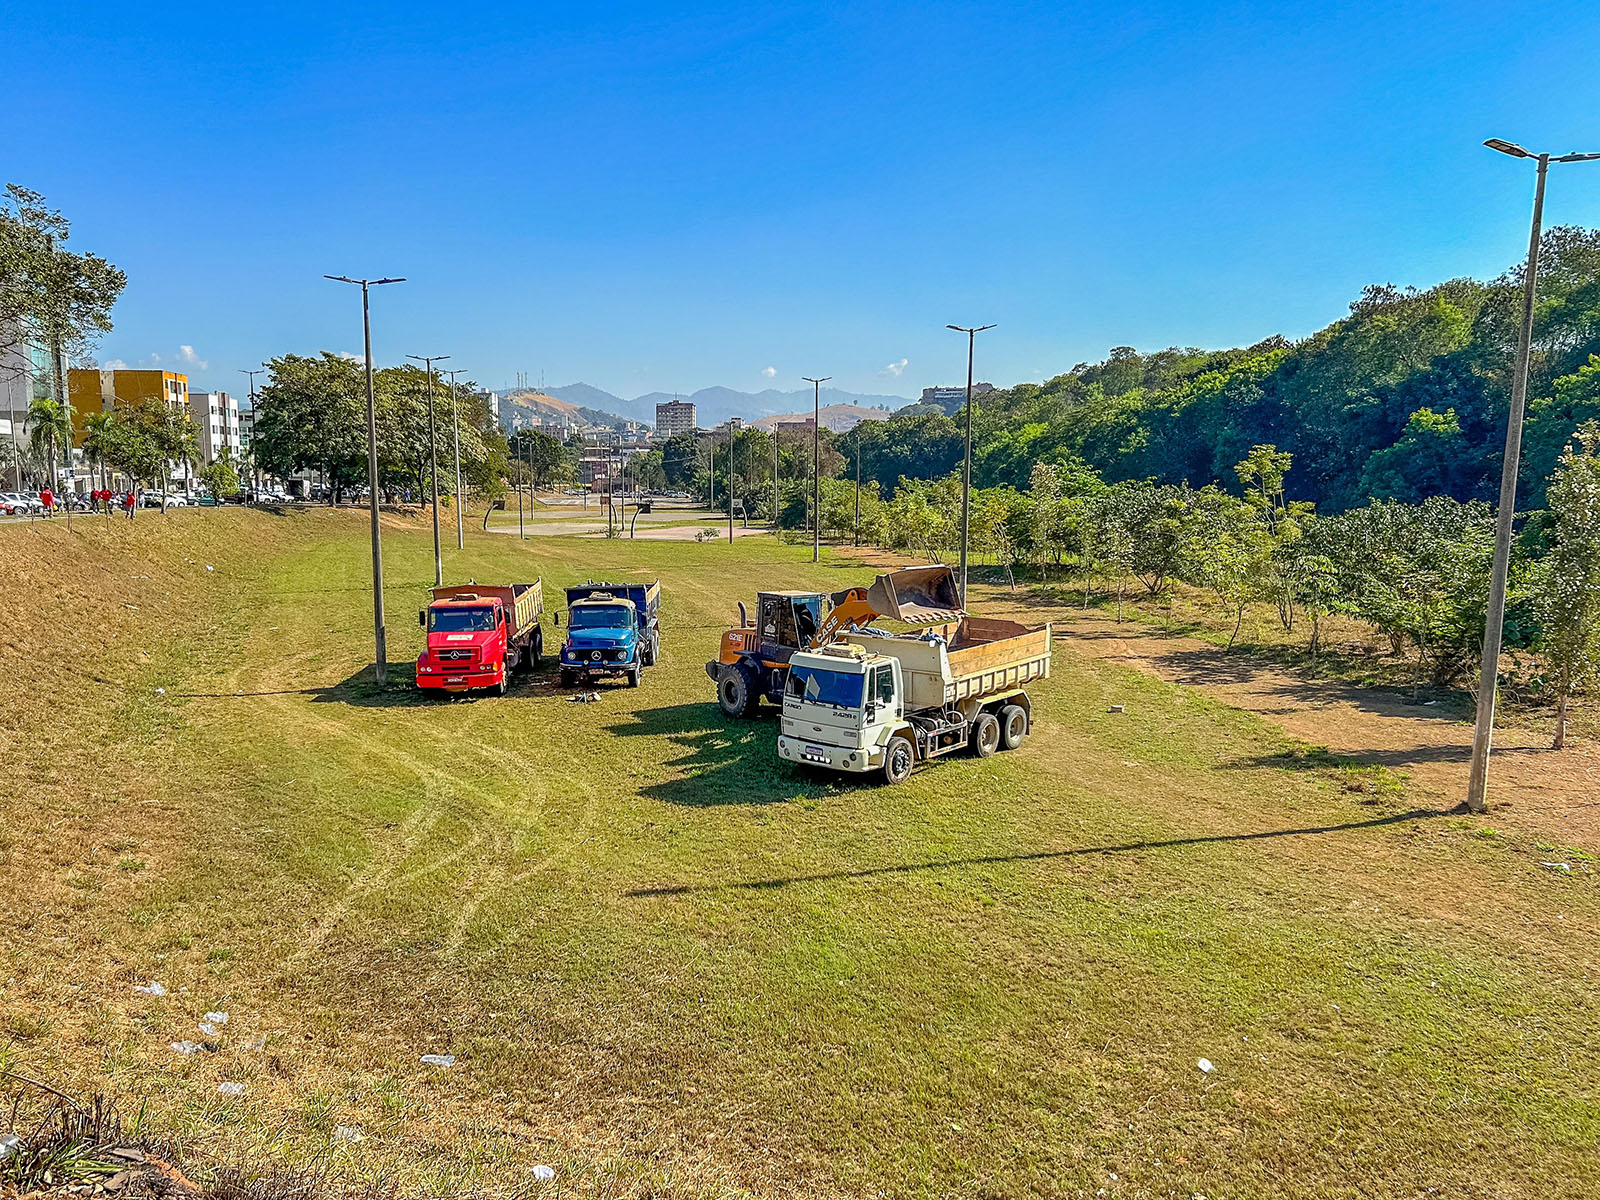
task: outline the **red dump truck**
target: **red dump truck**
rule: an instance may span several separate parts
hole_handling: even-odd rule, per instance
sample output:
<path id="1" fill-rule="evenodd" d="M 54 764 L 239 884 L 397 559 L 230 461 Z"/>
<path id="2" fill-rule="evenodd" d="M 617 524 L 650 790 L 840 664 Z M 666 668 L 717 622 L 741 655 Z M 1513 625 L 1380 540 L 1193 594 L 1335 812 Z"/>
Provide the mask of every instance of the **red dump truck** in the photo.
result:
<path id="1" fill-rule="evenodd" d="M 526 584 L 488 585 L 475 583 L 433 588 L 429 606 L 419 611 L 419 621 L 426 632 L 426 649 L 417 661 L 416 680 L 418 687 L 455 692 L 489 688 L 504 696 L 512 671 L 537 668 L 542 657 L 542 580 Z"/>

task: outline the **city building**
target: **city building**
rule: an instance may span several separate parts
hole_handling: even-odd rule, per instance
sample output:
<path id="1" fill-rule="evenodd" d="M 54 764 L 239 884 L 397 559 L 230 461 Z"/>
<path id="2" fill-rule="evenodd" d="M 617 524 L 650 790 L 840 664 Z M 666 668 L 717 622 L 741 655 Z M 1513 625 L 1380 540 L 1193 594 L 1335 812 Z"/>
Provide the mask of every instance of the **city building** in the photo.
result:
<path id="1" fill-rule="evenodd" d="M 28 411 L 32 403 L 51 395 L 51 375 L 48 352 L 27 342 L 14 327 L 0 328 L 0 438 L 10 443 L 14 452 L 11 456 L 13 469 L 5 474 L 8 484 L 13 490 L 22 490 L 22 457 L 29 438 Z"/>
<path id="2" fill-rule="evenodd" d="M 203 461 L 209 463 L 214 461 L 227 449 L 236 459 L 242 454 L 243 446 L 239 406 L 236 399 L 226 392 L 190 392 L 188 397 L 190 413 L 199 431 L 200 448 Z"/>
<path id="3" fill-rule="evenodd" d="M 666 439 L 681 433 L 694 432 L 697 427 L 697 409 L 695 403 L 683 401 L 671 401 L 657 404 L 655 430 L 658 439 Z"/>
<path id="4" fill-rule="evenodd" d="M 775 430 L 777 436 L 805 434 L 810 436 L 815 428 L 815 419 L 809 417 L 798 420 L 781 420 L 776 423 Z"/>
<path id="5" fill-rule="evenodd" d="M 966 391 L 964 385 L 954 387 L 938 387 L 924 388 L 921 393 L 920 402 L 926 404 L 933 404 L 945 408 L 965 405 Z M 975 397 L 995 391 L 995 387 L 990 383 L 973 383 L 972 392 Z"/>
<path id="6" fill-rule="evenodd" d="M 187 376 L 157 369 L 97 368 L 73 368 L 68 371 L 68 393 L 74 426 L 74 443 L 79 455 L 87 431 L 85 421 L 89 414 L 152 401 L 164 402 L 169 408 L 187 412 L 191 408 Z M 183 464 L 169 459 L 166 482 L 160 486 L 172 487 L 182 483 L 186 477 Z"/>

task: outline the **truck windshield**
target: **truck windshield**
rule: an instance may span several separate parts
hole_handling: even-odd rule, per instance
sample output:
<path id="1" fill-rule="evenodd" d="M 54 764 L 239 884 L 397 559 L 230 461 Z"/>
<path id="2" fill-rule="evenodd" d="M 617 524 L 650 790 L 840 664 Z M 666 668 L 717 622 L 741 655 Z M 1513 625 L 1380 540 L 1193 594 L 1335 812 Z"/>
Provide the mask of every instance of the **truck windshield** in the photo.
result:
<path id="1" fill-rule="evenodd" d="M 429 610 L 429 630 L 441 632 L 463 632 L 486 631 L 495 629 L 495 616 L 493 608 L 487 607 L 457 608 L 453 607 Z"/>
<path id="2" fill-rule="evenodd" d="M 577 607 L 570 610 L 570 627 L 574 629 L 628 627 L 632 622 L 631 610 L 618 605 L 602 605 Z"/>
<path id="3" fill-rule="evenodd" d="M 792 665 L 787 685 L 788 694 L 808 701 L 828 704 L 842 708 L 859 708 L 862 702 L 864 679 L 863 674 L 847 673 L 814 666 Z"/>

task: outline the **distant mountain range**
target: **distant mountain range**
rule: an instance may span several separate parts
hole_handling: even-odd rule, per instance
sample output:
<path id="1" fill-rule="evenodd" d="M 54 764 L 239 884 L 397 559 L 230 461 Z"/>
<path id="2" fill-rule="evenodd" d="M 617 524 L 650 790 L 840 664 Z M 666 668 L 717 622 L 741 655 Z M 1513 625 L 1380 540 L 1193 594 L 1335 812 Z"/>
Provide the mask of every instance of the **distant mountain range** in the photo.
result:
<path id="1" fill-rule="evenodd" d="M 774 388 L 752 394 L 722 387 L 708 387 L 687 395 L 652 392 L 629 401 L 582 382 L 548 389 L 542 395 L 586 409 L 647 424 L 654 425 L 656 404 L 678 399 L 696 404 L 698 421 L 702 427 L 711 427 L 737 415 L 755 424 L 765 418 L 802 419 L 812 411 L 813 393 L 808 388 L 785 392 Z M 835 428 L 834 421 L 844 422 L 843 429 L 852 428 L 865 415 L 856 415 L 842 410 L 872 411 L 884 417 L 911 402 L 901 396 L 860 394 L 829 388 L 820 391 L 824 410 L 839 409 L 832 420 L 824 416 L 824 427 Z"/>

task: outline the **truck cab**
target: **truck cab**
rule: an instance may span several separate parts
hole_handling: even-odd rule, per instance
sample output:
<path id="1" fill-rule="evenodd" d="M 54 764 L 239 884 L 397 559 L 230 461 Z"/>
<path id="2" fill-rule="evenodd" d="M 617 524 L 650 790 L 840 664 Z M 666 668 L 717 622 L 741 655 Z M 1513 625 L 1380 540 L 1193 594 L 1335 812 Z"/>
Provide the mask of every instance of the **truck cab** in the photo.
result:
<path id="1" fill-rule="evenodd" d="M 599 677 L 623 677 L 629 687 L 638 687 L 644 667 L 654 664 L 659 644 L 654 610 L 659 606 L 659 585 L 590 585 L 568 588 L 567 635 L 559 658 L 562 682 L 569 685 Z"/>
<path id="2" fill-rule="evenodd" d="M 852 644 L 838 644 L 813 652 L 796 653 L 790 658 L 782 705 L 780 756 L 795 762 L 857 773 L 881 769 L 891 736 L 905 724 L 900 666 L 894 659 L 869 653 Z"/>
<path id="3" fill-rule="evenodd" d="M 426 646 L 416 665 L 419 686 L 459 690 L 498 687 L 504 679 L 507 642 L 507 612 L 499 598 L 458 596 L 433 601 L 420 615 L 426 634 Z"/>

